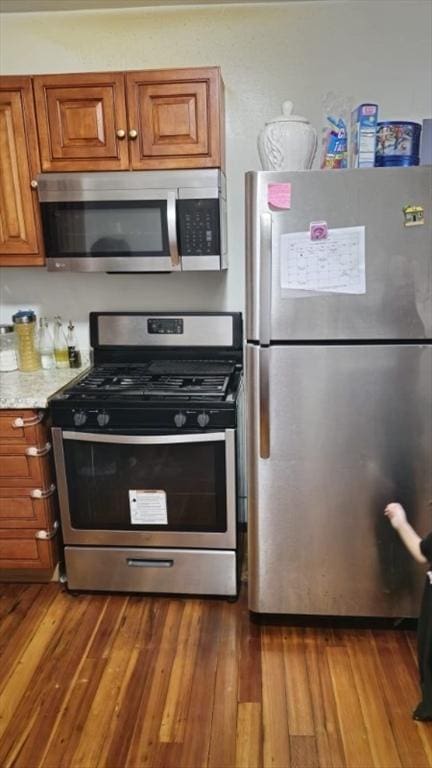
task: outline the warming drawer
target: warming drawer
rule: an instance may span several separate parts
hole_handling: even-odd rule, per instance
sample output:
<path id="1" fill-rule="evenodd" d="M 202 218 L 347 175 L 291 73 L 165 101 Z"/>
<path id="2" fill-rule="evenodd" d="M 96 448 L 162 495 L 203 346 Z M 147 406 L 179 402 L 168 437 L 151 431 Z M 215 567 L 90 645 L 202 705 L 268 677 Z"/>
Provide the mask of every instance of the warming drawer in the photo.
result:
<path id="1" fill-rule="evenodd" d="M 235 596 L 237 592 L 237 568 L 235 551 L 217 551 L 193 549 L 174 549 L 102 547 L 73 547 L 65 546 L 65 562 L 69 590 L 91 590 L 188 594 L 198 594 Z"/>

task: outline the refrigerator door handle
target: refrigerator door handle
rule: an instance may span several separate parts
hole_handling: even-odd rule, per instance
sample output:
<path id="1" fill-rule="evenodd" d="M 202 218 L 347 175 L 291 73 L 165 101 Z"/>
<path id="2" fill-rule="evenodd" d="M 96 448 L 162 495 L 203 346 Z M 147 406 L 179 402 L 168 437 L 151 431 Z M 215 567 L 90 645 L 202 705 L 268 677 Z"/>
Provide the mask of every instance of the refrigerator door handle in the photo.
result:
<path id="1" fill-rule="evenodd" d="M 267 459 L 270 457 L 270 438 L 269 397 L 269 363 L 270 347 L 262 348 L 259 349 L 259 446 L 260 458 Z"/>
<path id="2" fill-rule="evenodd" d="M 260 305 L 259 322 L 260 326 L 259 328 L 260 344 L 265 345 L 270 344 L 271 323 L 271 286 L 272 264 L 272 217 L 270 213 L 263 213 L 260 217 L 260 292 L 259 299 Z"/>

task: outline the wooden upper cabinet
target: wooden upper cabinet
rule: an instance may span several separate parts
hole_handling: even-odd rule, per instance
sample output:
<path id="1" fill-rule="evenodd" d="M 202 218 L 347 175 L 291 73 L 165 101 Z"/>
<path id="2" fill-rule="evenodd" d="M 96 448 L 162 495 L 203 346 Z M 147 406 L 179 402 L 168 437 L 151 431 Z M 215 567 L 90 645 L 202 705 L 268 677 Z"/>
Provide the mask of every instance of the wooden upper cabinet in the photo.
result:
<path id="1" fill-rule="evenodd" d="M 31 80 L 29 77 L 11 76 L 0 77 L 0 266 L 35 266 L 44 264 L 39 207 L 37 195 L 35 178 L 40 169 Z"/>
<path id="2" fill-rule="evenodd" d="M 224 167 L 223 136 L 224 113 L 223 104 L 223 85 L 219 68 L 190 69 L 155 70 L 126 73 L 126 85 L 129 125 L 128 135 L 130 147 L 131 167 L 136 169 Z"/>
<path id="3" fill-rule="evenodd" d="M 124 170 L 129 168 L 124 80 L 124 73 L 87 73 L 38 76 L 33 78 L 40 146 L 42 171 Z"/>
<path id="4" fill-rule="evenodd" d="M 123 73 L 92 73 L 37 76 L 33 77 L 42 171 L 97 171 L 133 169 L 160 169 L 224 167 L 223 127 L 224 123 L 223 86 L 219 67 L 134 71 Z"/>

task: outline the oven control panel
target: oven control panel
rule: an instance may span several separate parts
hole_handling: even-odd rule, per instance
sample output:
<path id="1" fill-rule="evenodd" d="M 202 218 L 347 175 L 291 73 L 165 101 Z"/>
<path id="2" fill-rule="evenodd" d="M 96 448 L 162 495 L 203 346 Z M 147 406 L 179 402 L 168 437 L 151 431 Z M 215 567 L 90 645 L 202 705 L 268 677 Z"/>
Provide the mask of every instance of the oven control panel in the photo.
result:
<path id="1" fill-rule="evenodd" d="M 141 409 L 134 412 L 115 407 L 108 409 L 94 408 L 88 407 L 57 411 L 56 416 L 56 422 L 58 426 L 69 427 L 85 431 L 99 430 L 108 431 L 113 430 L 117 432 L 150 428 L 155 431 L 159 429 L 175 431 L 180 430 L 184 431 L 228 428 L 236 426 L 236 413 L 235 408 L 212 409 L 200 408 L 181 408 L 177 410 L 173 408 L 153 407 L 146 409 Z"/>
<path id="2" fill-rule="evenodd" d="M 147 330 L 149 334 L 184 334 L 184 320 L 181 318 L 153 318 L 148 318 L 147 325 Z"/>

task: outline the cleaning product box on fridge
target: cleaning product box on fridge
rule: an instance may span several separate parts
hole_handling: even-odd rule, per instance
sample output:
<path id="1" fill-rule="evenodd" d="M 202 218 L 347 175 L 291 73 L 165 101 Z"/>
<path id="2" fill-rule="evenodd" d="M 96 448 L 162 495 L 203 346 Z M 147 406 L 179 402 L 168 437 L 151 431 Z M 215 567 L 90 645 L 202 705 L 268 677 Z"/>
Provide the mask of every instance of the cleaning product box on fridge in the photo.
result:
<path id="1" fill-rule="evenodd" d="M 364 168 L 373 167 L 375 163 L 375 152 L 376 130 L 378 115 L 378 106 L 375 104 L 361 104 L 351 113 L 351 131 L 350 168 Z"/>

